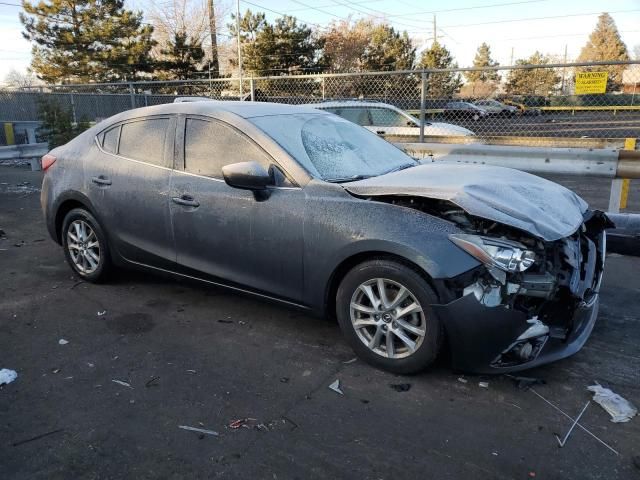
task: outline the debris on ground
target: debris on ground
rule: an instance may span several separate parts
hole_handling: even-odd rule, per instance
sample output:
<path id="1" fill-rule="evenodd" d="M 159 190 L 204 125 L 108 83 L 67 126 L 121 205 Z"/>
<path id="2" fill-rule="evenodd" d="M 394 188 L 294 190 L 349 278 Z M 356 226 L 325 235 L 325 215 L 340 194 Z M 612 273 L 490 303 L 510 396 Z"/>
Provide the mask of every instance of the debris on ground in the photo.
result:
<path id="1" fill-rule="evenodd" d="M 459 376 L 458 381 L 465 384 L 469 382 L 468 381 L 467 379 L 463 377 L 460 377 Z"/>
<path id="2" fill-rule="evenodd" d="M 218 432 L 217 432 L 210 430 L 195 427 L 180 425 L 179 424 L 178 428 L 185 430 L 196 432 L 213 436 L 219 436 Z"/>
<path id="3" fill-rule="evenodd" d="M 8 369 L 1 369 L 0 372 L 0 385 L 12 383 L 17 377 L 18 376 L 16 371 Z"/>
<path id="4" fill-rule="evenodd" d="M 235 322 L 232 320 L 219 319 L 218 321 L 217 319 L 218 323 L 228 324 L 232 324 Z"/>
<path id="5" fill-rule="evenodd" d="M 590 400 L 585 406 L 580 413 L 576 418 L 572 424 L 564 438 L 561 441 L 557 434 L 554 434 L 558 442 L 560 448 L 564 447 L 570 435 L 584 413 L 590 404 Z"/>
<path id="6" fill-rule="evenodd" d="M 113 382 L 123 386 L 130 388 L 133 388 L 129 383 L 122 381 L 114 379 L 111 381 Z"/>
<path id="7" fill-rule="evenodd" d="M 305 370 L 304 372 L 303 370 L 302 376 L 305 377 L 306 377 L 312 374 L 311 370 Z"/>
<path id="8" fill-rule="evenodd" d="M 250 422 L 254 422 L 258 420 L 254 418 L 241 418 L 232 421 L 228 424 L 228 428 L 234 429 L 238 429 L 246 425 Z"/>
<path id="9" fill-rule="evenodd" d="M 597 383 L 595 385 L 590 386 L 586 389 L 594 393 L 593 401 L 597 403 L 606 411 L 611 415 L 611 422 L 616 423 L 620 423 L 627 422 L 638 413 L 637 408 L 633 406 L 630 402 L 625 399 L 611 390 L 603 387 Z"/>
<path id="10" fill-rule="evenodd" d="M 54 434 L 57 433 L 64 431 L 64 429 L 58 429 L 49 432 L 32 437 L 28 439 L 16 442 L 11 445 L 15 447 L 22 445 Z"/>
<path id="11" fill-rule="evenodd" d="M 487 382 L 480 382 L 478 383 L 479 387 L 484 388 L 489 388 L 489 383 Z"/>
<path id="12" fill-rule="evenodd" d="M 153 376 L 145 383 L 145 387 L 149 388 L 150 387 L 160 385 L 156 382 L 158 381 L 160 377 L 158 376 Z"/>
<path id="13" fill-rule="evenodd" d="M 58 341 L 59 345 L 65 345 L 69 343 L 69 341 L 67 341 L 67 340 L 63 338 Z"/>
<path id="14" fill-rule="evenodd" d="M 355 357 L 351 359 L 343 362 L 342 363 L 346 365 L 347 364 L 351 364 L 357 361 L 358 359 L 359 358 Z"/>
<path id="15" fill-rule="evenodd" d="M 280 380 L 281 383 L 288 383 L 290 379 L 288 378 L 290 377 L 281 377 Z"/>
<path id="16" fill-rule="evenodd" d="M 185 371 L 192 374 L 196 374 L 197 373 L 196 370 L 192 369 L 189 369 Z"/>
<path id="17" fill-rule="evenodd" d="M 409 383 L 404 383 L 402 384 L 390 384 L 390 388 L 397 392 L 405 392 L 410 390 L 411 388 L 411 384 Z"/>
<path id="18" fill-rule="evenodd" d="M 329 388 L 335 392 L 341 395 L 345 395 L 344 394 L 340 387 L 340 383 L 339 379 L 336 379 L 333 383 L 329 385 Z"/>
<path id="19" fill-rule="evenodd" d="M 536 385 L 545 385 L 546 381 L 540 378 L 520 376 L 510 375 L 512 374 L 506 374 L 505 376 L 511 379 L 515 382 L 518 389 L 525 391 Z"/>
<path id="20" fill-rule="evenodd" d="M 99 316 L 103 316 L 108 312 L 105 310 L 101 311 L 98 311 L 97 314 Z"/>
<path id="21" fill-rule="evenodd" d="M 562 410 L 557 406 L 540 394 L 533 388 L 531 388 L 528 390 L 538 397 L 554 409 L 570 420 L 575 421 L 572 417 Z M 576 423 L 577 426 L 615 454 L 620 455 L 616 450 L 593 433 L 585 427 L 579 423 Z"/>

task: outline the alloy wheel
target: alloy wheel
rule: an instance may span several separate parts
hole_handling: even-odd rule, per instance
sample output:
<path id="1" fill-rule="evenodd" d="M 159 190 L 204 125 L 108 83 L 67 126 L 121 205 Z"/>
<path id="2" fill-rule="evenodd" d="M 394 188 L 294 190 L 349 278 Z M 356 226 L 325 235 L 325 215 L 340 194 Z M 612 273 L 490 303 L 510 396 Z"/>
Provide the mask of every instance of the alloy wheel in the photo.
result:
<path id="1" fill-rule="evenodd" d="M 67 233 L 67 247 L 75 267 L 78 271 L 84 274 L 90 274 L 96 271 L 100 263 L 100 245 L 95 232 L 89 224 L 83 220 L 74 220 L 69 226 Z"/>
<path id="2" fill-rule="evenodd" d="M 408 357 L 418 349 L 424 340 L 426 332 L 426 325 L 425 314 L 415 295 L 405 286 L 395 281 L 382 278 L 375 278 L 362 283 L 353 293 L 350 304 L 350 316 L 353 327 L 359 339 L 371 350 L 377 354 L 387 358 L 396 359 Z"/>

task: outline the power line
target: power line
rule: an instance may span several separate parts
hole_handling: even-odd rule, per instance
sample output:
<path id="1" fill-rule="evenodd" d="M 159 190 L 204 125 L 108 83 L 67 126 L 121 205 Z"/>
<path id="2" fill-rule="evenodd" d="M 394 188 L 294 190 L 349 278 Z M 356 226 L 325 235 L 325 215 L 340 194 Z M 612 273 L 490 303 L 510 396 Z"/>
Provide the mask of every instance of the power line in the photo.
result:
<path id="1" fill-rule="evenodd" d="M 350 9 L 366 15 L 384 19 L 388 18 L 392 16 L 385 12 L 367 7 L 361 7 L 367 9 L 374 13 L 378 13 L 378 15 L 373 15 L 372 13 L 360 9 L 355 7 L 357 4 L 345 0 L 344 3 L 338 0 L 333 0 L 336 4 Z M 414 24 L 408 24 L 402 22 L 394 21 L 395 24 L 400 25 L 407 27 L 413 28 L 417 28 L 418 26 Z"/>
<path id="2" fill-rule="evenodd" d="M 271 9 L 247 0 L 239 0 L 246 4 L 248 4 L 261 9 L 266 10 L 272 13 L 274 13 L 281 16 L 288 16 L 288 14 Z M 305 20 L 298 17 L 295 17 L 299 20 L 304 23 L 318 27 L 320 29 L 325 29 L 327 28 L 319 24 L 314 22 L 309 22 Z"/>
<path id="3" fill-rule="evenodd" d="M 535 3 L 546 2 L 551 0 L 523 0 L 519 1 L 513 1 L 509 2 L 475 6 L 467 7 L 462 7 L 429 11 L 423 11 L 415 12 L 407 14 L 399 14 L 389 15 L 392 17 L 399 17 L 412 16 L 426 14 L 433 14 L 446 13 L 460 11 L 465 11 L 479 9 L 483 9 L 517 5 Z M 409 5 L 403 2 L 399 2 L 407 5 Z"/>

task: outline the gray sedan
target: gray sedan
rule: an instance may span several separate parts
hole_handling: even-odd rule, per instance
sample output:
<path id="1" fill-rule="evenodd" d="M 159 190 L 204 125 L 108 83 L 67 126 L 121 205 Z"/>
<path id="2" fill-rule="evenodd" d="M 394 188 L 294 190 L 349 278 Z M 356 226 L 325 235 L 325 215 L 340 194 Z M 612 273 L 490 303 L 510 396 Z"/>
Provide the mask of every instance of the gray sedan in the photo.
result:
<path id="1" fill-rule="evenodd" d="M 336 316 L 348 342 L 361 358 L 378 367 L 400 373 L 416 372 L 431 363 L 445 343 L 450 347 L 454 368 L 479 372 L 503 372 L 527 368 L 570 355 L 584 345 L 596 319 L 599 287 L 604 265 L 604 230 L 610 223 L 603 213 L 589 210 L 582 199 L 561 186 L 518 171 L 494 167 L 435 164 L 422 165 L 366 129 L 331 114 L 308 108 L 263 103 L 191 102 L 136 109 L 111 117 L 43 157 L 44 179 L 41 199 L 49 233 L 63 248 L 72 270 L 85 281 L 103 282 L 114 267 L 136 267 L 192 279 L 269 299 L 322 315 Z"/>

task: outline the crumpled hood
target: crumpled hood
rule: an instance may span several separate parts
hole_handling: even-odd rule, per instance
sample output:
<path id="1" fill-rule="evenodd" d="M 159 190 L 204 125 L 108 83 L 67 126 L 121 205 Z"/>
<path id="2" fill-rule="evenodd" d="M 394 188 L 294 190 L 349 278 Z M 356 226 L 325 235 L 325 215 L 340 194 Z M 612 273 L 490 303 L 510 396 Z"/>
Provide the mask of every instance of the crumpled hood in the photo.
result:
<path id="1" fill-rule="evenodd" d="M 451 201 L 471 215 L 491 220 L 523 230 L 546 241 L 553 241 L 573 234 L 583 222 L 583 214 L 589 205 L 576 194 L 562 186 L 539 177 L 514 169 L 481 165 L 464 165 L 441 163 L 433 163 L 418 166 L 376 177 L 342 184 L 347 191 L 357 196 L 382 196 L 391 195 L 416 196 Z"/>

